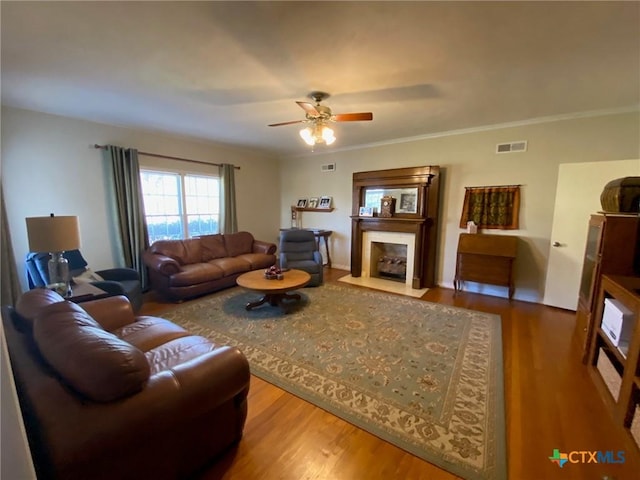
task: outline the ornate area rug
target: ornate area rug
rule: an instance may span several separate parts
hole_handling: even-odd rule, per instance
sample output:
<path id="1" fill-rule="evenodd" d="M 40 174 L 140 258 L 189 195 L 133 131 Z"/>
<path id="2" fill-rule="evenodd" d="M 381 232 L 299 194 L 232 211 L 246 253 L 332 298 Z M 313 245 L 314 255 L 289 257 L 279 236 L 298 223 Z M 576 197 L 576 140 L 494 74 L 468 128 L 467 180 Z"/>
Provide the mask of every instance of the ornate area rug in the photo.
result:
<path id="1" fill-rule="evenodd" d="M 505 479 L 506 471 L 501 325 L 500 316 L 426 302 L 406 297 L 340 285 L 326 284 L 320 287 L 297 290 L 303 296 L 300 304 L 292 304 L 288 314 L 267 304 L 248 312 L 244 305 L 259 295 L 237 287 L 182 305 L 163 315 L 194 333 L 202 335 L 220 343 L 238 346 L 249 360 L 253 374 L 288 391 L 445 470 L 466 479 Z"/>

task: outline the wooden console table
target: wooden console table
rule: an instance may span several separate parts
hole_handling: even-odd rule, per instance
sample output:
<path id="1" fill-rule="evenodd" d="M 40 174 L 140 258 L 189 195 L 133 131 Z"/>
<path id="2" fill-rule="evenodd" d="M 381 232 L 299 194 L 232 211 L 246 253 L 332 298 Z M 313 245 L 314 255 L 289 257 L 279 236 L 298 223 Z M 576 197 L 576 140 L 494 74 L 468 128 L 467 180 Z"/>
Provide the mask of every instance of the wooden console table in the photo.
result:
<path id="1" fill-rule="evenodd" d="M 513 263 L 516 257 L 518 238 L 514 236 L 481 234 L 472 234 L 462 233 L 459 238 L 454 286 L 455 291 L 462 290 L 462 282 L 469 281 L 504 286 L 508 287 L 509 300 L 513 297 L 514 289 L 513 273 L 514 273 Z"/>

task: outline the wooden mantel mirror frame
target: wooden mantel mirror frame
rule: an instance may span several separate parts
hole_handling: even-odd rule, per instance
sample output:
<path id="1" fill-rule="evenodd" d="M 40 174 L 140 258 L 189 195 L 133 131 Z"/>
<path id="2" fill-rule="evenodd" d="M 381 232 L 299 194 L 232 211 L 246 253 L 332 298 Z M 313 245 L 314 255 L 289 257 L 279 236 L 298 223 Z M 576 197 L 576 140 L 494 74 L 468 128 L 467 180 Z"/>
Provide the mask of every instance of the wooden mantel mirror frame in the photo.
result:
<path id="1" fill-rule="evenodd" d="M 360 277 L 362 273 L 362 240 L 364 231 L 384 231 L 414 233 L 416 240 L 416 248 L 414 260 L 414 275 L 411 281 L 413 289 L 433 287 L 435 283 L 436 249 L 438 224 L 440 166 L 421 166 L 373 171 L 357 172 L 353 173 L 352 214 L 351 276 Z M 360 206 L 364 208 L 367 189 L 379 189 L 393 191 L 409 189 L 416 189 L 417 195 L 415 212 L 399 211 L 390 217 L 375 216 L 371 217 L 359 217 Z"/>

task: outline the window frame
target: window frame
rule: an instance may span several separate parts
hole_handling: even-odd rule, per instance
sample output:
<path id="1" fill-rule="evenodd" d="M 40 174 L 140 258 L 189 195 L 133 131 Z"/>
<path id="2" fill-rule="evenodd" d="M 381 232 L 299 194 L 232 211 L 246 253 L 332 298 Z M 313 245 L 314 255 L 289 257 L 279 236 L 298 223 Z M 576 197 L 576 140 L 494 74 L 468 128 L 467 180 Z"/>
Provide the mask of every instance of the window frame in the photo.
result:
<path id="1" fill-rule="evenodd" d="M 192 238 L 203 234 L 200 232 L 190 235 L 189 228 L 189 217 L 199 214 L 191 214 L 187 212 L 187 201 L 186 182 L 188 177 L 203 177 L 209 179 L 215 179 L 218 183 L 218 212 L 213 212 L 208 215 L 218 216 L 218 231 L 211 234 L 220 233 L 220 218 L 222 207 L 221 203 L 222 201 L 220 178 L 220 174 L 215 174 L 196 171 L 189 171 L 185 170 L 160 167 L 148 167 L 140 166 L 140 178 L 142 186 L 142 176 L 145 174 L 170 175 L 177 176 L 178 198 L 178 212 L 176 216 L 180 217 L 182 239 Z M 145 203 L 145 221 L 148 225 L 148 217 L 161 216 L 148 214 L 146 210 L 146 201 Z M 149 243 L 163 239 L 155 239 L 149 238 Z M 144 203 L 145 197 L 143 189 L 141 189 Z"/>

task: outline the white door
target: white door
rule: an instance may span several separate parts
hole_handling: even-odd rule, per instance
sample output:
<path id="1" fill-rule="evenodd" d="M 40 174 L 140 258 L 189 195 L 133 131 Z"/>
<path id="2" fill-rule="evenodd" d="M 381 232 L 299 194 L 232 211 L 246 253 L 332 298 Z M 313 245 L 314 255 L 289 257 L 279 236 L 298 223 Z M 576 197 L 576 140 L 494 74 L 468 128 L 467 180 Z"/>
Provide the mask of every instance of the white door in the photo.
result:
<path id="1" fill-rule="evenodd" d="M 543 304 L 576 311 L 589 216 L 601 210 L 600 195 L 605 185 L 611 180 L 628 176 L 640 176 L 640 159 L 630 160 L 561 164 L 559 170 L 549 256 Z"/>

